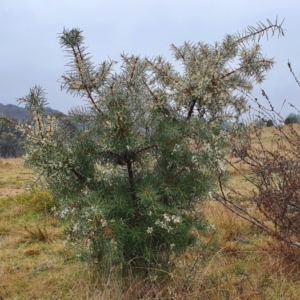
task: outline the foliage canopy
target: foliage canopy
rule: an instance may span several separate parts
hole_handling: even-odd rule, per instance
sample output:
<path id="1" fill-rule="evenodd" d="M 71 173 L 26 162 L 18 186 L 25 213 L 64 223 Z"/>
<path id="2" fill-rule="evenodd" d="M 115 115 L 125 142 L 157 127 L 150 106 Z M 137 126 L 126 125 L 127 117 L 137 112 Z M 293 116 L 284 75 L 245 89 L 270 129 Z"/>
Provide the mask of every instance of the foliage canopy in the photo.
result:
<path id="1" fill-rule="evenodd" d="M 300 115 L 295 113 L 291 113 L 285 118 L 284 123 L 287 124 L 285 125 L 290 124 L 300 123 Z"/>

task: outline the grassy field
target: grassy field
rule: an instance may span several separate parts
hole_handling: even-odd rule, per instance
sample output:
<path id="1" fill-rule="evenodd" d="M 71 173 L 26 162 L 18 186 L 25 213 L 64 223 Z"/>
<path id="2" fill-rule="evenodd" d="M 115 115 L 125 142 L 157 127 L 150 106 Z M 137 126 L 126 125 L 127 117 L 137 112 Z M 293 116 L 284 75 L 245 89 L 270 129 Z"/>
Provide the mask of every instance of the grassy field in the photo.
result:
<path id="1" fill-rule="evenodd" d="M 26 187 L 26 184 L 28 184 L 30 179 L 33 175 L 31 170 L 25 168 L 22 164 L 22 159 L 18 158 L 19 159 L 13 159 L 9 158 L 7 159 L 0 159 L 0 197 L 11 196 L 23 193 Z"/>
<path id="2" fill-rule="evenodd" d="M 234 215 L 215 201 L 208 201 L 200 209 L 215 229 L 204 237 L 205 250 L 191 249 L 178 258 L 177 267 L 174 273 L 166 282 L 147 282 L 132 278 L 124 279 L 112 277 L 104 279 L 98 276 L 89 268 L 79 261 L 75 253 L 64 245 L 64 223 L 53 216 L 49 209 L 53 201 L 47 191 L 26 191 L 25 187 L 32 182 L 32 172 L 22 167 L 21 159 L 1 159 L 0 165 L 0 299 L 117 299 L 121 300 L 142 299 L 210 299 L 220 300 L 233 299 L 300 299 L 300 262 L 283 256 L 279 244 L 252 225 Z M 242 187 L 244 183 L 241 177 L 234 176 L 234 183 Z M 268 128 L 265 134 L 266 141 L 270 140 Z"/>

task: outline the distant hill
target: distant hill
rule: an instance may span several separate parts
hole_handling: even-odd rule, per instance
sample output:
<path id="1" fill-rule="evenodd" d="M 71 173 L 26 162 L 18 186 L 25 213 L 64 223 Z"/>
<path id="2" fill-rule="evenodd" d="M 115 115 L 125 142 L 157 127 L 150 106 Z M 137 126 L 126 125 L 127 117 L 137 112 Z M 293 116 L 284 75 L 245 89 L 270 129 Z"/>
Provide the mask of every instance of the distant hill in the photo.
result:
<path id="1" fill-rule="evenodd" d="M 5 105 L 0 103 L 0 116 L 2 115 L 22 121 L 28 120 L 30 117 L 30 115 L 25 108 L 20 107 L 15 105 L 9 104 Z M 46 112 L 50 114 L 53 114 L 64 115 L 63 113 L 57 110 L 55 110 L 49 107 L 46 107 Z"/>

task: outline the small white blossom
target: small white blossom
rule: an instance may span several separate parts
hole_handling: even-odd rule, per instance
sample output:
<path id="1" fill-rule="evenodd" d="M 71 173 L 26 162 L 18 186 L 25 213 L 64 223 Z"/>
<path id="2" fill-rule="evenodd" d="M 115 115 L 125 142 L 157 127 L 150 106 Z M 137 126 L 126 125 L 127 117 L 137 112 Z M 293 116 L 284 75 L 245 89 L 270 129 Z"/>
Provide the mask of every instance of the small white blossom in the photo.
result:
<path id="1" fill-rule="evenodd" d="M 116 243 L 115 239 L 111 239 L 110 243 L 114 251 L 118 250 L 117 249 L 117 241 Z"/>
<path id="2" fill-rule="evenodd" d="M 77 232 L 79 228 L 79 224 L 77 223 L 76 222 L 73 226 L 72 230 L 73 232 Z"/>
<path id="3" fill-rule="evenodd" d="M 150 278 L 151 282 L 155 282 L 157 279 L 157 275 L 152 276 L 148 277 Z"/>
<path id="4" fill-rule="evenodd" d="M 153 228 L 152 227 L 148 227 L 147 231 L 145 231 L 149 234 L 152 234 L 153 232 Z"/>
<path id="5" fill-rule="evenodd" d="M 102 227 L 106 227 L 107 225 L 107 221 L 105 219 L 101 219 L 100 222 Z"/>
<path id="6" fill-rule="evenodd" d="M 192 155 L 192 163 L 197 163 L 198 161 L 198 157 L 194 155 L 193 157 Z"/>
<path id="7" fill-rule="evenodd" d="M 170 218 L 168 214 L 164 214 L 164 218 L 166 222 L 170 222 L 171 219 Z"/>
<path id="8" fill-rule="evenodd" d="M 172 215 L 171 220 L 172 218 L 173 223 L 177 224 L 175 223 L 181 223 L 181 217 L 179 216 Z"/>
<path id="9" fill-rule="evenodd" d="M 71 81 L 70 87 L 73 89 L 80 89 L 82 85 L 82 82 L 80 81 L 73 81 L 72 83 Z"/>
<path id="10" fill-rule="evenodd" d="M 166 224 L 168 223 L 158 220 L 155 222 L 155 226 L 156 225 L 162 228 L 163 229 L 164 229 L 168 232 L 172 231 L 174 229 L 170 226 Z"/>
<path id="11" fill-rule="evenodd" d="M 208 230 L 217 230 L 217 227 L 213 224 L 211 224 L 207 226 Z"/>

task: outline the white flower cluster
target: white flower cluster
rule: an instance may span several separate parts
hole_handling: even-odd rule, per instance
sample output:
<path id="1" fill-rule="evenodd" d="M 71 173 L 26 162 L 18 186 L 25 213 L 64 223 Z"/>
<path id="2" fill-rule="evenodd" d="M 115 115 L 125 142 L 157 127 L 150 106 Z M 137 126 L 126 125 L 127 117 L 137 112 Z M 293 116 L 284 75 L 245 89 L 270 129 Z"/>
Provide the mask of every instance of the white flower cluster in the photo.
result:
<path id="1" fill-rule="evenodd" d="M 111 239 L 110 242 L 110 244 L 112 248 L 112 250 L 116 251 L 117 249 L 117 241 L 114 240 L 116 239 Z"/>
<path id="2" fill-rule="evenodd" d="M 114 182 L 113 183 L 114 178 L 120 174 L 121 173 L 121 169 L 109 163 L 109 164 L 102 165 L 98 164 L 97 167 L 97 172 L 95 175 L 95 180 L 99 182 L 101 181 L 105 181 L 108 185 L 112 186 Z"/>
<path id="3" fill-rule="evenodd" d="M 58 214 L 58 215 L 61 219 L 65 219 L 70 216 L 75 214 L 76 210 L 73 206 L 72 208 L 70 207 L 66 207 L 62 209 Z"/>
<path id="4" fill-rule="evenodd" d="M 71 82 L 70 81 L 70 85 L 69 83 L 71 89 L 80 89 L 84 86 L 83 85 L 81 81 L 77 81 L 75 80 Z"/>
<path id="5" fill-rule="evenodd" d="M 33 118 L 34 124 L 32 125 L 22 125 L 18 127 L 21 132 L 26 134 L 28 140 L 32 142 L 41 142 L 42 144 L 46 144 L 50 143 L 50 139 L 56 130 L 57 130 L 58 126 L 56 117 L 52 115 L 48 115 L 47 118 L 44 118 L 40 115 L 36 113 L 33 113 Z"/>
<path id="6" fill-rule="evenodd" d="M 92 205 L 83 211 L 82 210 L 81 218 L 82 220 L 86 220 L 90 223 L 92 224 L 96 218 L 97 221 L 98 219 L 100 223 L 102 228 L 107 227 L 108 223 L 106 219 L 105 218 L 103 211 L 96 206 L 96 205 Z M 109 222 L 113 223 L 114 221 L 113 219 Z"/>
<path id="7" fill-rule="evenodd" d="M 72 231 L 73 233 L 77 233 L 79 231 L 79 227 L 80 227 L 78 222 L 74 223 L 72 227 Z"/>
<path id="8" fill-rule="evenodd" d="M 217 229 L 217 227 L 213 224 L 211 224 L 207 226 L 207 230 L 212 231 L 216 231 Z"/>
<path id="9" fill-rule="evenodd" d="M 153 232 L 153 227 L 148 227 L 147 232 L 146 230 L 147 234 L 152 234 Z"/>
<path id="10" fill-rule="evenodd" d="M 226 154 L 227 149 L 222 145 L 222 141 L 227 139 L 227 133 L 223 131 L 222 130 L 219 136 L 215 136 L 208 142 L 204 142 L 203 144 L 202 151 L 206 153 L 208 156 L 213 167 L 217 167 L 217 169 L 223 171 L 226 169 L 226 165 L 224 161 L 224 158 Z"/>
<path id="11" fill-rule="evenodd" d="M 155 225 L 156 225 L 164 229 L 168 232 L 172 231 L 173 230 L 172 223 L 174 224 L 178 224 L 181 223 L 181 218 L 180 216 L 176 216 L 174 215 L 170 216 L 170 215 L 165 213 L 162 220 L 156 220 Z"/>
<path id="12" fill-rule="evenodd" d="M 178 144 L 176 144 L 173 149 L 172 154 L 172 156 L 175 152 L 180 151 L 180 145 Z"/>

